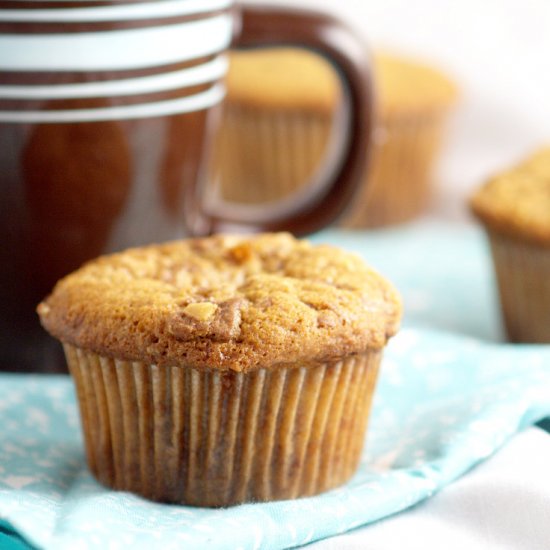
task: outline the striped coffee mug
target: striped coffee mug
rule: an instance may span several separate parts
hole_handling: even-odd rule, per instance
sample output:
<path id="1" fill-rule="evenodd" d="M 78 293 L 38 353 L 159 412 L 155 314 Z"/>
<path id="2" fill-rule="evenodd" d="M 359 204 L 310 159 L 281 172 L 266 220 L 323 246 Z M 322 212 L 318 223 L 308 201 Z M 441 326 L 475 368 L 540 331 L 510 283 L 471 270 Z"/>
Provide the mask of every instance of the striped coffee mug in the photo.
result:
<path id="1" fill-rule="evenodd" d="M 64 368 L 59 349 L 40 329 L 33 308 L 59 278 L 94 256 L 134 245 L 223 230 L 291 230 L 297 233 L 308 233 L 334 220 L 349 202 L 365 164 L 364 152 L 370 135 L 370 74 L 363 45 L 341 24 L 322 14 L 270 7 L 236 7 L 233 0 L 8 0 L 0 0 L 0 304 L 0 370 L 52 372 Z M 227 60 L 225 54 L 230 45 L 254 47 L 289 43 L 319 51 L 339 69 L 348 98 L 347 127 L 329 179 L 316 193 L 283 207 L 257 211 L 212 201 L 208 167 L 224 89 Z"/>

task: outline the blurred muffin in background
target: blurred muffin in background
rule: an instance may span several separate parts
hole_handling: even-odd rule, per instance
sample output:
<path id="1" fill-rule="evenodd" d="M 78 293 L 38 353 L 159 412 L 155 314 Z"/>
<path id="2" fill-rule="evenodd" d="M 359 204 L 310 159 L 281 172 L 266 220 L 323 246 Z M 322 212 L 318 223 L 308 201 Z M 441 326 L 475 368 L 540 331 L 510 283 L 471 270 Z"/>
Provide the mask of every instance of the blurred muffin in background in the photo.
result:
<path id="1" fill-rule="evenodd" d="M 513 342 L 550 343 L 550 146 L 540 150 L 516 166 L 490 179 L 475 193 L 471 200 L 472 211 L 483 224 L 488 234 L 495 268 L 503 316 L 508 337 Z"/>
<path id="2" fill-rule="evenodd" d="M 448 115 L 457 97 L 457 89 L 450 79 L 436 69 L 418 62 L 380 52 L 375 57 L 375 82 L 378 94 L 377 124 L 374 136 L 373 154 L 368 178 L 354 209 L 344 223 L 350 227 L 370 227 L 404 222 L 422 213 L 429 201 L 432 190 L 432 170 L 440 148 Z"/>
<path id="3" fill-rule="evenodd" d="M 225 200 L 248 203 L 261 203 L 285 198 L 309 185 L 323 169 L 324 160 L 330 155 L 330 141 L 342 97 L 338 76 L 327 61 L 314 53 L 296 49 L 275 49 L 259 51 L 232 52 L 228 83 L 228 92 L 218 150 L 221 192 Z M 447 115 L 457 96 L 455 86 L 445 75 L 427 66 L 385 53 L 376 53 L 374 57 L 374 76 L 377 99 L 372 157 L 369 173 L 355 203 L 343 221 L 344 225 L 355 227 L 373 227 L 405 221 L 422 212 L 430 196 L 430 173 L 439 148 Z"/>
<path id="4" fill-rule="evenodd" d="M 231 53 L 223 124 L 219 134 L 219 142 L 221 194 L 225 200 L 244 203 L 257 203 L 270 202 L 285 198 L 306 187 L 321 163 L 329 143 L 333 118 L 341 99 L 339 82 L 336 72 L 324 58 L 306 50 L 277 48 Z"/>

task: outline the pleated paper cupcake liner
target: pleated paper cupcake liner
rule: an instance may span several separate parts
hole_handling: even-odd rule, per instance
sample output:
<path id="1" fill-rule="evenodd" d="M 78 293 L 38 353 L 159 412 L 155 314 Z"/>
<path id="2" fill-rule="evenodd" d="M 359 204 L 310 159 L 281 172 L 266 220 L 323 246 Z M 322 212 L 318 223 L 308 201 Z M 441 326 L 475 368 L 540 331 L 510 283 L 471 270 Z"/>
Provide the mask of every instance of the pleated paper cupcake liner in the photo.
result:
<path id="1" fill-rule="evenodd" d="M 405 222 L 417 217 L 426 209 L 433 193 L 432 174 L 435 160 L 439 152 L 447 114 L 443 111 L 406 117 L 399 113 L 387 114 L 382 118 L 374 135 L 373 149 L 368 176 L 352 209 L 344 220 L 343 225 L 355 228 L 377 227 Z"/>
<path id="2" fill-rule="evenodd" d="M 221 189 L 220 195 L 227 201 L 249 204 L 270 203 L 287 198 L 307 187 L 326 153 L 330 136 L 330 118 L 325 115 L 302 112 L 264 112 L 256 109 L 236 106 L 227 106 L 224 115 L 224 122 L 220 131 L 218 146 L 218 153 Z"/>
<path id="3" fill-rule="evenodd" d="M 336 362 L 304 367 L 263 369 L 247 373 L 224 372 L 178 367 L 166 367 L 111 359 L 65 344 L 66 357 L 77 389 L 89 468 L 100 482 L 114 489 L 130 491 L 152 500 L 202 506 L 226 506 L 243 502 L 279 500 L 317 494 L 342 484 L 354 474 L 360 458 L 381 355 L 381 351 L 372 351 Z"/>
<path id="4" fill-rule="evenodd" d="M 550 249 L 527 242 L 520 241 L 490 230 L 489 235 L 492 254 L 497 278 L 502 311 L 508 338 L 513 342 L 550 343 Z"/>

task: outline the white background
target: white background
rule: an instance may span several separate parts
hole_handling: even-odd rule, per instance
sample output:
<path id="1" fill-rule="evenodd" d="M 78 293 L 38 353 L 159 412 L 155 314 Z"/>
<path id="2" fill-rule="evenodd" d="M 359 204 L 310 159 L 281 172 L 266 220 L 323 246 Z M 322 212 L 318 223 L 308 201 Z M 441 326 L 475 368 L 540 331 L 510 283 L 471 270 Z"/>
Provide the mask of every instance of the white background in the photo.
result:
<path id="1" fill-rule="evenodd" d="M 423 59 L 442 69 L 456 80 L 461 90 L 461 99 L 452 120 L 436 173 L 437 195 L 431 212 L 443 213 L 449 220 L 466 219 L 465 197 L 490 174 L 512 164 L 538 146 L 550 142 L 550 0 L 278 0 L 280 4 L 327 10 L 336 15 L 360 33 L 371 47 L 382 47 Z"/>

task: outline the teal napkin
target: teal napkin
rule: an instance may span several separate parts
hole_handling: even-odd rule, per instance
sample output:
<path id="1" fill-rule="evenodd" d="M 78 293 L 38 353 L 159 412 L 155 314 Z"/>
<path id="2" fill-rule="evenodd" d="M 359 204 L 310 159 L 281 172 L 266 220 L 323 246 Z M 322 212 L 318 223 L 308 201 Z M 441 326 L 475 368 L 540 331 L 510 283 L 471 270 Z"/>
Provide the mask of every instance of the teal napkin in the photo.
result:
<path id="1" fill-rule="evenodd" d="M 97 484 L 86 469 L 73 386 L 68 377 L 0 374 L 0 547 L 19 549 L 29 544 L 41 548 L 149 548 L 278 549 L 298 546 L 363 525 L 407 508 L 433 494 L 499 448 L 513 433 L 550 414 L 550 346 L 509 345 L 498 342 L 501 336 L 490 267 L 483 237 L 473 229 L 417 224 L 402 230 L 368 233 L 327 232 L 317 235 L 314 240 L 329 241 L 358 251 L 393 280 L 402 291 L 407 309 L 404 329 L 388 345 L 374 403 L 365 452 L 357 474 L 346 486 L 319 496 L 291 501 L 248 505 L 214 510 L 152 503 L 130 494 L 110 491 Z"/>

